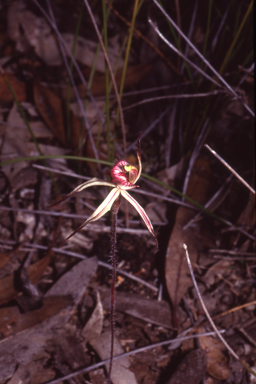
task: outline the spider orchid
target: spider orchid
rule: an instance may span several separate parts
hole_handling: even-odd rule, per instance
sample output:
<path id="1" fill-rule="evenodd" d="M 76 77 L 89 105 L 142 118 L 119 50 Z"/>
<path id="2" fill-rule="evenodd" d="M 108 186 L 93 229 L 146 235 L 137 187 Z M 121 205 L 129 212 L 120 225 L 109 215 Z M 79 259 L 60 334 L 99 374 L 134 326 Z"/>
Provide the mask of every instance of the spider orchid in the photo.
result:
<path id="1" fill-rule="evenodd" d="M 149 232 L 154 236 L 156 243 L 156 247 L 158 247 L 158 243 L 154 231 L 151 221 L 145 211 L 141 206 L 127 191 L 128 190 L 140 187 L 135 185 L 141 174 L 142 167 L 141 163 L 140 142 L 140 137 L 139 135 L 137 149 L 138 169 L 124 160 L 119 161 L 110 169 L 110 174 L 112 182 L 108 182 L 97 178 L 94 178 L 82 184 L 77 187 L 55 205 L 65 200 L 74 194 L 83 190 L 86 188 L 94 186 L 107 186 L 113 188 L 105 199 L 85 222 L 69 235 L 65 240 L 67 240 L 77 232 L 83 228 L 89 223 L 99 219 L 110 210 L 115 201 L 122 196 L 137 210 L 144 222 Z"/>

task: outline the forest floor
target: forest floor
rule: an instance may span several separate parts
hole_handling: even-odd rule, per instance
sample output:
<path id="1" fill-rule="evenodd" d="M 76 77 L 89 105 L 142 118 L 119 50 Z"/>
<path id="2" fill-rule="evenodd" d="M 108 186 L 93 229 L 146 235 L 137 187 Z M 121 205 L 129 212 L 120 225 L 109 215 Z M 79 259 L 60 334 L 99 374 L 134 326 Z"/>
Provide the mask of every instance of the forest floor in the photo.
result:
<path id="1" fill-rule="evenodd" d="M 137 140 L 141 131 L 142 174 L 131 194 L 145 210 L 153 225 L 159 248 L 135 209 L 122 198 L 117 223 L 117 266 L 114 355 L 129 354 L 114 360 L 111 378 L 113 384 L 216 384 L 220 383 L 237 384 L 255 383 L 256 379 L 227 350 L 211 327 L 200 302 L 187 265 L 183 243 L 187 245 L 194 273 L 203 301 L 219 331 L 238 357 L 256 372 L 256 305 L 255 192 L 244 184 L 204 146 L 209 144 L 251 187 L 255 178 L 253 95 L 253 51 L 251 2 L 245 0 L 237 7 L 236 1 L 210 3 L 203 1 L 163 1 L 166 12 L 208 61 L 202 62 L 194 50 L 174 30 L 154 1 L 129 2 L 90 2 L 91 9 L 106 46 L 118 89 L 123 89 L 121 101 L 125 125 L 119 119 L 118 100 L 110 82 L 111 76 L 88 12 L 87 2 L 64 0 L 41 2 L 25 0 L 0 2 L 0 157 L 0 384 L 86 383 L 99 384 L 106 383 L 111 341 L 110 290 L 112 276 L 110 259 L 112 215 L 108 213 L 72 236 L 68 241 L 62 242 L 93 213 L 111 190 L 105 186 L 93 186 L 78 193 L 59 205 L 50 207 L 80 184 L 95 177 L 110 181 L 110 170 L 118 157 L 137 167 Z M 161 39 L 156 28 L 197 67 L 188 64 Z M 216 69 L 221 79 L 211 72 L 208 62 Z"/>

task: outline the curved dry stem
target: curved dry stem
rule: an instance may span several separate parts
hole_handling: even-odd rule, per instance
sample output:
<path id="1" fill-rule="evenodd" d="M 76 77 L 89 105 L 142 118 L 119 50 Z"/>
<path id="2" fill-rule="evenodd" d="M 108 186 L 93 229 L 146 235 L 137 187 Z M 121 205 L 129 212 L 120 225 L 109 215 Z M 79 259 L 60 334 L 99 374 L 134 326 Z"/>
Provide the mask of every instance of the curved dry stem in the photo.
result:
<path id="1" fill-rule="evenodd" d="M 215 90 L 208 92 L 204 93 L 192 94 L 182 94 L 176 95 L 178 94 L 171 95 L 159 96 L 146 99 L 144 99 L 136 103 L 129 105 L 128 106 L 123 108 L 124 111 L 128 110 L 132 108 L 137 107 L 140 105 L 147 104 L 147 103 L 159 101 L 171 99 L 178 99 L 197 98 L 204 98 L 210 96 L 226 93 L 226 90 Z"/>
<path id="2" fill-rule="evenodd" d="M 186 256 L 189 269 L 193 283 L 197 293 L 199 299 L 206 316 L 208 319 L 212 327 L 221 341 L 223 343 L 230 353 L 245 369 L 256 377 L 256 372 L 255 372 L 243 361 L 239 358 L 239 357 L 222 336 L 219 331 L 212 319 L 205 305 L 198 287 L 193 271 L 187 247 L 187 246 L 184 242 L 183 246 Z"/>
<path id="3" fill-rule="evenodd" d="M 237 173 L 223 158 L 219 155 L 207 144 L 203 145 L 217 158 L 220 162 L 242 182 L 253 194 L 255 194 L 255 190 Z"/>

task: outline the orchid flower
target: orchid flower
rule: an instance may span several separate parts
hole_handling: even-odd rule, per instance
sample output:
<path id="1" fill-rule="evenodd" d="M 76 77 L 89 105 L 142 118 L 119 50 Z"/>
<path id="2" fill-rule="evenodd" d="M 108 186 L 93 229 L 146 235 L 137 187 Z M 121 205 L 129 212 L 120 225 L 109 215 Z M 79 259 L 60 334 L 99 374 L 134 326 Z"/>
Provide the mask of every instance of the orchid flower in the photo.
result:
<path id="1" fill-rule="evenodd" d="M 77 187 L 55 205 L 65 200 L 74 194 L 83 190 L 86 188 L 94 186 L 107 186 L 113 188 L 105 199 L 85 222 L 69 235 L 65 240 L 67 240 L 77 232 L 83 228 L 89 223 L 99 219 L 110 210 L 115 201 L 122 196 L 135 208 L 143 220 L 149 232 L 154 236 L 156 243 L 156 247 L 158 247 L 158 243 L 154 231 L 151 221 L 145 211 L 141 206 L 127 191 L 138 187 L 140 186 L 135 185 L 141 174 L 142 167 L 141 163 L 140 142 L 140 135 L 138 141 L 137 153 L 138 165 L 138 169 L 124 160 L 119 161 L 110 169 L 110 174 L 112 182 L 110 182 L 96 178 L 94 178 L 82 184 Z"/>

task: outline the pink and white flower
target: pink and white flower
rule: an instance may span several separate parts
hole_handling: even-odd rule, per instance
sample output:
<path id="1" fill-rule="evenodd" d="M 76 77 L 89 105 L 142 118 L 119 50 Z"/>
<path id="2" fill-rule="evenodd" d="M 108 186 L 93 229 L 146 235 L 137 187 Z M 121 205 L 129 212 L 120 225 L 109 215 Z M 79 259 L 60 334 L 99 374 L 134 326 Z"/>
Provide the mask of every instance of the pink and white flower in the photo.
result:
<path id="1" fill-rule="evenodd" d="M 145 211 L 141 206 L 127 191 L 128 190 L 140 187 L 135 185 L 141 174 L 142 167 L 141 163 L 140 144 L 140 135 L 138 141 L 137 155 L 138 163 L 138 169 L 124 160 L 119 161 L 111 168 L 110 173 L 112 182 L 108 182 L 97 178 L 94 178 L 82 184 L 77 187 L 60 201 L 57 204 L 65 200 L 74 194 L 92 186 L 107 186 L 113 188 L 105 199 L 85 222 L 80 226 L 65 239 L 67 240 L 77 232 L 83 228 L 89 223 L 99 219 L 110 210 L 114 202 L 122 195 L 137 211 L 140 215 L 150 233 L 154 236 L 156 243 L 156 247 L 158 247 L 158 243 L 154 231 L 151 221 Z"/>

